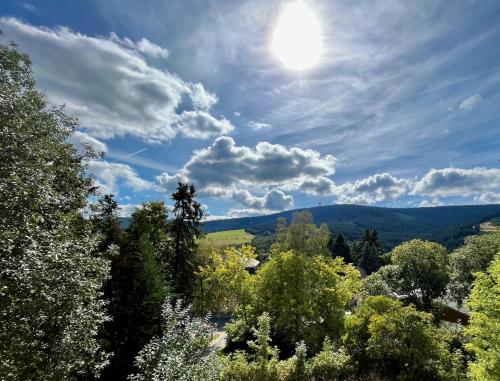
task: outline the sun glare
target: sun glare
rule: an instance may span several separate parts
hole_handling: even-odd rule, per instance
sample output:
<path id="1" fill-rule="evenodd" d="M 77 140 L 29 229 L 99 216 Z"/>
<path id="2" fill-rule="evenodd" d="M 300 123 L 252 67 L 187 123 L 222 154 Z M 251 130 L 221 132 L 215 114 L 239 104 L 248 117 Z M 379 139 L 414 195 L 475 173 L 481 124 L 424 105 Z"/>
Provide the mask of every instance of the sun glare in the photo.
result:
<path id="1" fill-rule="evenodd" d="M 318 19 L 304 1 L 297 1 L 287 5 L 283 11 L 274 30 L 271 45 L 271 50 L 284 66 L 291 70 L 300 71 L 306 70 L 314 66 L 318 62 L 322 52 L 322 39 L 320 23 Z"/>

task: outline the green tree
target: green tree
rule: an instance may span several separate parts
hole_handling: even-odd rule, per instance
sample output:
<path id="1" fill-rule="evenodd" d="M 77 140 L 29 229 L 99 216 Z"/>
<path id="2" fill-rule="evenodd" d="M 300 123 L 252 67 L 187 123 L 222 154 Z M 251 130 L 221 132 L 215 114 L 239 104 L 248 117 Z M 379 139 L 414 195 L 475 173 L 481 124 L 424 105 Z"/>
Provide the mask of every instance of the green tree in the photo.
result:
<path id="1" fill-rule="evenodd" d="M 236 319 L 241 320 L 246 316 L 254 317 L 247 320 L 247 324 L 254 324 L 257 316 L 265 312 L 269 313 L 273 326 L 273 340 L 279 347 L 284 356 L 289 356 L 294 352 L 295 343 L 304 340 L 311 352 L 315 353 L 320 350 L 323 340 L 326 336 L 337 338 L 342 333 L 345 310 L 353 295 L 359 288 L 361 283 L 358 270 L 349 265 L 345 265 L 341 259 L 333 259 L 323 256 L 316 256 L 310 257 L 290 252 L 274 252 L 269 261 L 260 267 L 255 276 L 251 277 L 250 291 L 253 295 L 249 302 L 250 306 L 246 306 L 242 311 L 239 304 L 235 310 Z"/>
<path id="2" fill-rule="evenodd" d="M 91 221 L 93 226 L 93 230 L 101 236 L 101 241 L 99 247 L 100 252 L 104 252 L 109 249 L 113 245 L 119 245 L 123 237 L 124 232 L 119 219 L 119 205 L 114 199 L 114 195 L 111 194 L 105 195 L 98 200 L 96 204 L 90 206 L 92 212 Z"/>
<path id="3" fill-rule="evenodd" d="M 416 306 L 426 311 L 430 311 L 432 307 L 432 301 L 445 293 L 449 278 L 448 269 L 448 251 L 442 246 L 433 242 L 418 240 L 411 240 L 400 245 L 393 249 L 391 256 L 392 263 L 399 268 L 399 273 L 400 279 L 398 292 L 407 296 L 409 301 L 416 304 Z"/>
<path id="4" fill-rule="evenodd" d="M 353 256 L 353 262 L 364 269 L 369 274 L 379 269 L 382 264 L 383 249 L 379 241 L 377 230 L 366 229 L 362 239 L 356 246 Z"/>
<path id="5" fill-rule="evenodd" d="M 330 252 L 328 246 L 330 235 L 327 225 L 323 224 L 318 228 L 314 223 L 311 212 L 305 211 L 294 213 L 290 226 L 286 227 L 286 221 L 279 219 L 277 227 L 276 242 L 273 244 L 273 248 L 278 251 L 285 251 L 292 250 L 297 253 L 308 256 L 321 255 L 329 256 Z"/>
<path id="6" fill-rule="evenodd" d="M 352 263 L 351 252 L 350 247 L 343 234 L 339 233 L 334 241 L 332 236 L 330 238 L 328 244 L 329 249 L 332 257 L 338 257 L 343 258 L 345 263 Z"/>
<path id="7" fill-rule="evenodd" d="M 196 240 L 204 235 L 201 229 L 201 221 L 203 217 L 203 211 L 200 203 L 195 200 L 196 195 L 196 191 L 193 185 L 184 184 L 179 182 L 176 192 L 171 196 L 174 201 L 174 218 L 171 224 L 171 233 L 173 240 L 173 250 L 171 264 L 173 279 L 173 285 L 176 293 L 184 295 L 187 299 L 191 298 L 192 289 L 194 285 L 195 261 L 197 244 Z"/>
<path id="8" fill-rule="evenodd" d="M 80 211 L 85 208 L 92 189 L 92 180 L 85 175 L 85 162 L 97 156 L 89 151 L 79 155 L 67 140 L 75 129 L 76 121 L 66 115 L 62 109 L 50 107 L 42 93 L 37 90 L 33 79 L 29 57 L 19 52 L 15 47 L 0 45 L 0 291 L 0 377 L 4 380 L 71 380 L 88 373 L 98 374 L 107 360 L 96 337 L 96 333 L 107 318 L 102 293 L 102 285 L 109 273 L 109 261 L 97 254 L 98 242 Z"/>
<path id="9" fill-rule="evenodd" d="M 485 271 L 493 259 L 496 253 L 500 252 L 500 234 L 487 234 L 480 236 L 471 236 L 466 238 L 464 245 L 452 252 L 450 256 L 450 288 L 451 294 L 455 300 L 459 305 L 468 297 L 474 277 L 474 272 Z"/>
<path id="10" fill-rule="evenodd" d="M 155 219 L 147 217 L 147 211 L 152 209 L 145 205 L 133 214 L 118 256 L 113 259 L 112 267 L 110 312 L 112 316 L 112 321 L 105 325 L 105 330 L 109 342 L 109 346 L 114 352 L 110 365 L 104 370 L 102 378 L 106 380 L 122 380 L 133 371 L 133 361 L 139 350 L 156 335 L 160 333 L 161 316 L 162 304 L 170 292 L 152 238 L 154 230 L 153 223 Z"/>
<path id="11" fill-rule="evenodd" d="M 385 379 L 412 380 L 464 380 L 463 371 L 460 365 L 460 358 L 449 351 L 446 335 L 433 325 L 433 318 L 431 314 L 418 311 L 412 306 L 403 307 L 400 301 L 382 296 L 367 297 L 353 314 L 346 319 L 346 333 L 343 338 L 343 342 L 357 369 L 357 376 L 383 377 Z"/>
<path id="12" fill-rule="evenodd" d="M 240 310 L 244 310 L 251 296 L 248 289 L 251 276 L 246 268 L 249 259 L 256 258 L 255 249 L 251 246 L 244 245 L 239 249 L 232 247 L 227 248 L 222 251 L 213 249 L 205 265 L 199 267 L 196 273 L 196 287 L 194 291 L 194 300 L 195 310 L 203 313 L 232 312 L 236 304 L 240 303 Z"/>
<path id="13" fill-rule="evenodd" d="M 476 279 L 473 283 L 471 294 L 467 304 L 472 310 L 470 325 L 466 328 L 465 333 L 471 337 L 470 343 L 465 346 L 476 355 L 476 361 L 469 364 L 470 374 L 473 380 L 489 381 L 500 380 L 500 252 L 485 272 L 476 273 Z"/>

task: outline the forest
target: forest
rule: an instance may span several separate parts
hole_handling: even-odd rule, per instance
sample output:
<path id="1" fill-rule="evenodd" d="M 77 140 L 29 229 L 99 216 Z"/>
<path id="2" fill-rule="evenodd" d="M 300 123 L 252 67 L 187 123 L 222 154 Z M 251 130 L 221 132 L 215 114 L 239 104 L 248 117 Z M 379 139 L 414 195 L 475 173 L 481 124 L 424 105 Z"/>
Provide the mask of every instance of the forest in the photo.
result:
<path id="1" fill-rule="evenodd" d="M 500 380 L 500 233 L 474 234 L 453 250 L 431 240 L 410 238 L 387 251 L 374 227 L 369 223 L 354 236 L 347 237 L 318 220 L 308 211 L 297 212 L 291 218 L 275 220 L 266 251 L 250 245 L 218 247 L 203 242 L 203 210 L 193 185 L 180 182 L 170 200 L 145 203 L 133 213 L 125 229 L 119 214 L 119 206 L 112 194 L 101 194 L 85 163 L 102 155 L 88 147 L 81 153 L 68 141 L 79 122 L 66 114 L 63 107 L 51 107 L 33 79 L 30 59 L 13 45 L 0 46 L 0 380 L 86 380 L 219 381 L 436 380 Z M 467 321 L 443 318 L 450 306 L 470 317 Z M 259 261 L 254 272 L 247 269 L 250 260 Z"/>

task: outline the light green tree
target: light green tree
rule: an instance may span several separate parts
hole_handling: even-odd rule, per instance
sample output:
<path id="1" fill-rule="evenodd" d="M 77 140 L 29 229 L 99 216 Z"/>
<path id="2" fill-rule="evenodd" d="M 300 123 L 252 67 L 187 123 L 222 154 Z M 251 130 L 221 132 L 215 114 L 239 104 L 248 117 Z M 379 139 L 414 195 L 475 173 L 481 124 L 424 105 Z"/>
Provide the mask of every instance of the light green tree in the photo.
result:
<path id="1" fill-rule="evenodd" d="M 286 227 L 286 221 L 280 220 L 277 227 L 276 241 L 273 245 L 273 248 L 278 251 L 284 251 L 293 250 L 294 252 L 308 256 L 321 255 L 328 256 L 330 253 L 329 245 L 330 235 L 327 225 L 323 224 L 319 227 L 315 226 L 311 212 L 306 211 L 295 213 L 290 225 Z"/>
<path id="2" fill-rule="evenodd" d="M 464 245 L 452 252 L 450 256 L 450 288 L 451 294 L 457 303 L 461 304 L 468 296 L 474 279 L 474 272 L 485 271 L 493 259 L 496 253 L 500 252 L 500 233 L 495 234 L 487 234 L 479 236 L 471 236 L 466 238 Z"/>
<path id="3" fill-rule="evenodd" d="M 470 325 L 466 328 L 465 333 L 471 337 L 471 341 L 465 346 L 476 355 L 476 360 L 469 365 L 471 377 L 475 380 L 488 381 L 500 380 L 500 252 L 485 272 L 476 273 L 476 279 L 473 284 L 471 294 L 467 304 L 472 310 Z"/>
<path id="4" fill-rule="evenodd" d="M 289 251 L 287 252 L 274 252 L 271 256 L 270 260 L 263 265 L 252 278 L 251 291 L 253 296 L 250 300 L 250 306 L 243 311 L 246 315 L 252 317 L 247 320 L 249 324 L 254 325 L 258 316 L 265 312 L 269 313 L 272 322 L 273 332 L 273 339 L 285 356 L 293 353 L 296 343 L 304 340 L 311 353 L 317 353 L 320 349 L 325 336 L 336 338 L 342 333 L 345 310 L 353 295 L 361 286 L 359 272 L 350 265 L 345 265 L 341 258 L 333 259 L 323 256 L 316 256 L 310 257 Z M 243 320 L 243 313 L 237 305 L 235 312 L 237 320 Z"/>
<path id="5" fill-rule="evenodd" d="M 403 307 L 400 301 L 382 296 L 373 296 L 365 299 L 355 312 L 346 319 L 346 333 L 343 337 L 343 341 L 357 368 L 357 375 L 361 377 L 369 375 L 386 379 L 413 380 L 460 380 L 464 379 L 459 356 L 449 352 L 447 342 L 447 336 L 432 324 L 432 315 L 428 313 L 417 311 L 413 306 Z"/>
<path id="6" fill-rule="evenodd" d="M 418 240 L 411 240 L 400 245 L 393 249 L 391 256 L 392 263 L 399 268 L 398 273 L 400 279 L 397 292 L 401 294 L 406 295 L 409 301 L 416 304 L 416 306 L 426 311 L 430 311 L 432 307 L 432 301 L 445 293 L 449 278 L 448 269 L 448 254 L 446 249 L 442 246 L 433 242 Z"/>
<path id="7" fill-rule="evenodd" d="M 30 59 L 13 47 L 0 45 L 0 291 L 0 373 L 2 380 L 73 380 L 87 373 L 98 374 L 107 361 L 96 336 L 103 322 L 107 320 L 102 293 L 102 286 L 109 273 L 109 263 L 98 251 L 99 237 L 92 235 L 90 223 L 81 216 L 92 188 L 92 180 L 85 175 L 85 160 L 96 156 L 89 151 L 79 155 L 68 141 L 76 125 L 76 121 L 65 114 L 61 108 L 51 108 L 37 88 L 32 76 Z"/>

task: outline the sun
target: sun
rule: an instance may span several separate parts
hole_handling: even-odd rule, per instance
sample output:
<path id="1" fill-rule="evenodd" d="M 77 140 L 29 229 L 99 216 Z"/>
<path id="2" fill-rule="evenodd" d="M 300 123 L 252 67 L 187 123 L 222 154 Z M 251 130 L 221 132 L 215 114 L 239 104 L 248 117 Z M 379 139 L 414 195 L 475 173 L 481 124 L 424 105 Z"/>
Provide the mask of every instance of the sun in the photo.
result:
<path id="1" fill-rule="evenodd" d="M 317 64 L 320 58 L 323 49 L 321 27 L 320 22 L 312 10 L 308 7 L 304 1 L 297 1 L 289 4 L 285 7 L 275 27 L 271 44 L 271 49 L 274 54 L 283 64 L 286 68 L 296 71 L 303 71 L 311 68 Z"/>

